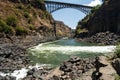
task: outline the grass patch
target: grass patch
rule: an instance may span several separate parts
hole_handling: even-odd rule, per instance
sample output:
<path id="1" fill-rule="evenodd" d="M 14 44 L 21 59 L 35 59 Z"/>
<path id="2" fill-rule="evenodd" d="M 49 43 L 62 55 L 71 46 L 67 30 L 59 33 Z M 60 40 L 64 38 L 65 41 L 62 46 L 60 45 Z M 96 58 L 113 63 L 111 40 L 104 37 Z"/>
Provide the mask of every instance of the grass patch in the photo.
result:
<path id="1" fill-rule="evenodd" d="M 7 34 L 12 33 L 14 33 L 14 29 L 10 26 L 7 25 L 5 21 L 1 20 L 0 21 L 0 32 L 3 32 Z"/>
<path id="2" fill-rule="evenodd" d="M 29 24 L 29 28 L 30 30 L 34 30 L 36 28 L 31 24 Z"/>
<path id="3" fill-rule="evenodd" d="M 32 23 L 32 18 L 30 17 L 29 16 L 28 21 L 29 24 Z"/>
<path id="4" fill-rule="evenodd" d="M 16 17 L 17 16 L 8 16 L 6 20 L 7 25 L 14 27 L 16 27 L 18 22 L 18 21 Z"/>
<path id="5" fill-rule="evenodd" d="M 21 5 L 19 5 L 15 8 L 19 9 L 23 9 L 25 8 Z"/>
<path id="6" fill-rule="evenodd" d="M 28 12 L 25 12 L 24 15 L 25 18 L 29 18 L 30 16 Z"/>
<path id="7" fill-rule="evenodd" d="M 120 76 L 118 74 L 116 77 L 115 75 L 115 80 L 120 80 Z"/>
<path id="8" fill-rule="evenodd" d="M 115 50 L 114 58 L 120 58 L 120 45 L 117 45 L 116 49 Z"/>
<path id="9" fill-rule="evenodd" d="M 27 9 L 31 9 L 32 7 L 31 3 L 30 5 L 29 3 L 27 6 Z"/>
<path id="10" fill-rule="evenodd" d="M 16 35 L 23 35 L 28 34 L 29 31 L 23 27 L 19 26 L 17 26 L 16 29 Z"/>

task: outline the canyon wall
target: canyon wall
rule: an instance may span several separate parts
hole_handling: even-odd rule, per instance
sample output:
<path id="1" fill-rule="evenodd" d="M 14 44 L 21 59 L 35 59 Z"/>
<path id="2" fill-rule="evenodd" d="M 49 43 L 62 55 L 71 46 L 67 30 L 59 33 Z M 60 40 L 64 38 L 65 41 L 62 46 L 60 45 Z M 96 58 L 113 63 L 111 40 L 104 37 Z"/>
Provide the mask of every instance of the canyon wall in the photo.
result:
<path id="1" fill-rule="evenodd" d="M 86 29 L 86 31 L 90 32 L 88 33 L 93 33 L 104 32 L 108 31 L 118 34 L 120 34 L 120 0 L 105 0 L 103 4 L 101 5 L 103 6 L 98 6 L 94 7 L 90 14 L 86 16 L 83 20 L 78 23 L 77 30 L 76 30 L 77 32 L 75 33 L 79 33 L 81 30 L 82 29 Z"/>

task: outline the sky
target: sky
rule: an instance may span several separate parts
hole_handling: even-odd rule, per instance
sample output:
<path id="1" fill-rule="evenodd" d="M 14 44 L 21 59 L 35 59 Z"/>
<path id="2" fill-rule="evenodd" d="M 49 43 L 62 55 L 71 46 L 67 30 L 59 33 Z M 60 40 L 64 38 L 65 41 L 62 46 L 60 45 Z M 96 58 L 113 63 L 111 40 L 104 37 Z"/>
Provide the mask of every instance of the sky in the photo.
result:
<path id="1" fill-rule="evenodd" d="M 73 29 L 75 29 L 79 21 L 85 17 L 86 15 L 80 11 L 77 10 L 72 8 L 63 8 L 65 9 L 61 9 L 56 11 L 52 13 L 52 15 L 55 20 L 62 21 L 67 25 Z M 99 4 L 102 4 L 102 1 L 100 0 L 50 0 L 53 1 L 62 2 L 66 3 L 79 4 L 89 6 L 95 6 Z"/>

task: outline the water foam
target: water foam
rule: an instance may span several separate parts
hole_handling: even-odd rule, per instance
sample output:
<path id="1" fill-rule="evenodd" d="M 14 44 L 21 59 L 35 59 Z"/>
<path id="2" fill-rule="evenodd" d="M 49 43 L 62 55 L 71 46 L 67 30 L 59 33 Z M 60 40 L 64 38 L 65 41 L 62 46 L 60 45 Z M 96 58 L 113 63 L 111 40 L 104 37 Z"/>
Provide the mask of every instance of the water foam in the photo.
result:
<path id="1" fill-rule="evenodd" d="M 34 66 L 30 66 L 27 68 L 23 68 L 19 70 L 16 70 L 12 73 L 6 73 L 0 72 L 0 75 L 4 77 L 5 76 L 11 76 L 16 77 L 16 80 L 20 80 L 27 76 L 27 73 L 29 69 L 31 69 L 36 68 L 37 70 L 42 69 L 43 69 L 44 66 L 47 66 L 47 64 L 37 64 Z"/>
<path id="2" fill-rule="evenodd" d="M 85 52 L 91 52 L 96 53 L 94 52 L 99 53 L 107 53 L 114 52 L 114 48 L 115 50 L 116 46 L 62 46 L 56 47 L 58 46 L 54 47 L 50 47 L 46 46 L 44 47 L 40 46 L 37 46 L 31 50 L 40 51 L 40 52 L 43 51 L 60 51 L 64 52 L 65 54 L 69 54 L 70 51 L 71 52 L 76 52 L 74 51 Z M 68 52 L 69 53 L 65 53 L 66 52 Z"/>

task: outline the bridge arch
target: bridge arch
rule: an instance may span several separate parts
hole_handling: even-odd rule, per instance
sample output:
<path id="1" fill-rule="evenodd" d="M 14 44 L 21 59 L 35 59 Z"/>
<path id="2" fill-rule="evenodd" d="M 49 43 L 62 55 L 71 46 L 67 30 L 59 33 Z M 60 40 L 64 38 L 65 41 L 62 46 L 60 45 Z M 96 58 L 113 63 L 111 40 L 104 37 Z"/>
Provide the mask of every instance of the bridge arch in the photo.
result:
<path id="1" fill-rule="evenodd" d="M 47 12 L 48 10 L 51 14 L 52 13 L 58 10 L 65 8 L 73 8 L 78 10 L 86 14 L 87 14 L 91 11 L 92 7 L 88 6 L 81 5 L 68 3 L 57 2 L 51 1 L 45 1 Z"/>

